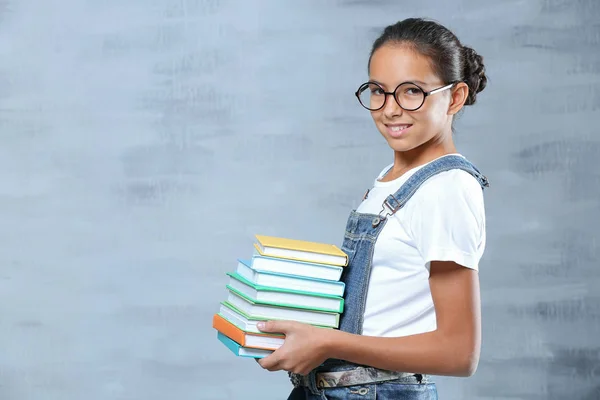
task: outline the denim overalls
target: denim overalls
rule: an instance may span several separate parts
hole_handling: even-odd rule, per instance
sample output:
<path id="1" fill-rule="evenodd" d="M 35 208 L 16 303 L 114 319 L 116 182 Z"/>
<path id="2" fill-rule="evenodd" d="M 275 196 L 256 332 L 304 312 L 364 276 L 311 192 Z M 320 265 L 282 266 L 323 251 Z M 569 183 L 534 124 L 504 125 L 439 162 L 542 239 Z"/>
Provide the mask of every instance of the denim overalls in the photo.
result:
<path id="1" fill-rule="evenodd" d="M 341 277 L 346 286 L 344 311 L 340 318 L 340 330 L 355 334 L 362 334 L 363 319 L 371 267 L 371 262 L 375 243 L 379 234 L 385 225 L 388 217 L 404 206 L 421 185 L 429 178 L 440 172 L 456 169 L 465 170 L 475 177 L 483 188 L 489 186 L 487 179 L 481 174 L 477 168 L 463 157 L 456 155 L 447 155 L 430 162 L 413 174 L 394 194 L 387 197 L 379 215 L 359 213 L 355 209 L 349 214 L 342 249 L 349 256 L 349 262 Z M 324 399 L 376 399 L 384 400 L 391 399 L 422 400 L 433 400 L 438 398 L 435 384 L 429 381 L 429 377 L 422 374 L 406 374 L 388 380 L 355 385 L 342 386 L 328 387 L 317 380 L 317 372 L 334 372 L 351 370 L 362 366 L 341 360 L 327 359 L 323 365 L 313 370 L 305 377 L 292 373 L 288 373 L 295 387 L 288 400 L 305 399 L 309 400 Z M 384 376 L 386 371 L 376 370 Z"/>

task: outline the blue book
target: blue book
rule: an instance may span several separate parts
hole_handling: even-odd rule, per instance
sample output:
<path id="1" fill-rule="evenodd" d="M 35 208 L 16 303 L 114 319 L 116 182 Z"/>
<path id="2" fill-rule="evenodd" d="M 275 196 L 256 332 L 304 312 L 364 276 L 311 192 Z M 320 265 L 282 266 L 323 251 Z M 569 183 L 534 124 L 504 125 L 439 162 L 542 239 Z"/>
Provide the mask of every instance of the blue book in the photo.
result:
<path id="1" fill-rule="evenodd" d="M 273 353 L 273 350 L 258 349 L 245 347 L 242 346 L 230 338 L 221 333 L 222 332 L 217 331 L 217 336 L 218 340 L 222 342 L 229 350 L 237 356 L 241 357 L 256 358 L 263 358 Z"/>
<path id="2" fill-rule="evenodd" d="M 314 264 L 285 260 L 276 259 L 262 256 L 254 256 L 250 259 L 238 259 L 237 273 L 254 284 L 261 286 L 272 287 L 295 291 L 308 292 L 320 295 L 329 295 L 342 297 L 345 290 L 345 283 L 338 280 L 341 274 L 341 267 L 321 266 L 317 266 Z"/>
<path id="3" fill-rule="evenodd" d="M 320 263 L 296 260 L 270 256 L 261 254 L 256 245 L 252 257 L 253 268 L 266 271 L 275 272 L 307 277 L 336 281 L 340 280 L 344 267 Z"/>

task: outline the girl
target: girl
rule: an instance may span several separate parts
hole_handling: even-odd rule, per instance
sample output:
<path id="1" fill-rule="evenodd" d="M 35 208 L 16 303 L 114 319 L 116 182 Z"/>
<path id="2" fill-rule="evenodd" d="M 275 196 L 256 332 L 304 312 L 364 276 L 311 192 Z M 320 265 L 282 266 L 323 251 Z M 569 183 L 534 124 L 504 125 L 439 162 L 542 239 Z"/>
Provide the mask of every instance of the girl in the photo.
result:
<path id="1" fill-rule="evenodd" d="M 387 27 L 374 43 L 368 65 L 369 81 L 359 86 L 356 95 L 360 104 L 370 112 L 376 127 L 394 152 L 393 163 L 382 170 L 358 208 L 350 213 L 342 248 L 350 259 L 342 278 L 346 284 L 345 307 L 338 330 L 329 330 L 290 321 L 268 321 L 260 329 L 266 332 L 281 332 L 287 336 L 284 345 L 269 356 L 257 362 L 269 371 L 287 370 L 295 387 L 288 399 L 437 399 L 437 388 L 428 375 L 469 377 L 476 371 L 480 350 L 480 309 L 478 266 L 486 241 L 483 188 L 488 186 L 486 178 L 456 150 L 452 136 L 453 117 L 466 105 L 472 105 L 487 83 L 482 58 L 473 49 L 463 46 L 454 34 L 440 24 L 427 20 L 410 18 Z"/>

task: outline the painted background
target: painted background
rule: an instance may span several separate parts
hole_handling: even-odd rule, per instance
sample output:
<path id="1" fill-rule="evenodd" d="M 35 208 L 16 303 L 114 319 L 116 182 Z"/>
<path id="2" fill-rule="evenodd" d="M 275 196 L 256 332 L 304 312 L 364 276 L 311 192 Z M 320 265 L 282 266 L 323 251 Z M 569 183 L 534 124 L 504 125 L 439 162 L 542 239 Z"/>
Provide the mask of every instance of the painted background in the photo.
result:
<path id="1" fill-rule="evenodd" d="M 290 387 L 285 373 L 268 373 L 250 360 L 237 359 L 217 342 L 210 321 L 225 293 L 225 272 L 235 268 L 236 258 L 249 256 L 255 232 L 341 244 L 345 218 L 392 155 L 352 93 L 366 77 L 366 63 L 371 43 L 386 24 L 414 15 L 439 19 L 484 56 L 490 80 L 475 107 L 468 109 L 457 122 L 457 145 L 492 181 L 486 196 L 489 246 L 481 265 L 484 341 L 478 373 L 470 379 L 437 378 L 442 399 L 576 399 L 600 399 L 600 233 L 600 182 L 598 124 L 600 101 L 600 2 L 596 0 L 331 1 L 109 0 L 0 0 L 0 400 L 210 399 L 285 399 Z"/>

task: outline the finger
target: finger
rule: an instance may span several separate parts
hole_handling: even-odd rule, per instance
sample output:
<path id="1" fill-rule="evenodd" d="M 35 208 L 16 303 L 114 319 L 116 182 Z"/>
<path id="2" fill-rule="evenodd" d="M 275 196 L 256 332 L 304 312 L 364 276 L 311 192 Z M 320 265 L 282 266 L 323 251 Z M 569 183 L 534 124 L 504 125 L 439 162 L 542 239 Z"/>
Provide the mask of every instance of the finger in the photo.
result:
<path id="1" fill-rule="evenodd" d="M 257 328 L 263 332 L 280 333 L 286 333 L 294 327 L 293 321 L 286 321 L 277 320 L 273 321 L 262 321 L 257 323 Z"/>
<path id="2" fill-rule="evenodd" d="M 273 353 L 261 359 L 257 359 L 257 361 L 263 368 L 268 370 L 271 371 L 276 371 L 281 369 L 279 366 L 279 359 L 275 353 Z"/>

